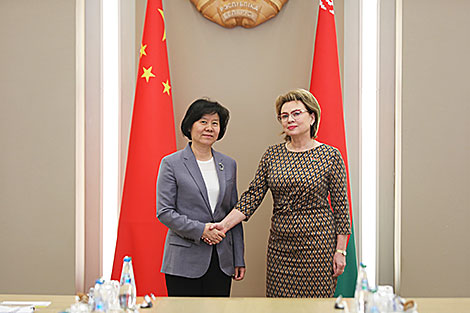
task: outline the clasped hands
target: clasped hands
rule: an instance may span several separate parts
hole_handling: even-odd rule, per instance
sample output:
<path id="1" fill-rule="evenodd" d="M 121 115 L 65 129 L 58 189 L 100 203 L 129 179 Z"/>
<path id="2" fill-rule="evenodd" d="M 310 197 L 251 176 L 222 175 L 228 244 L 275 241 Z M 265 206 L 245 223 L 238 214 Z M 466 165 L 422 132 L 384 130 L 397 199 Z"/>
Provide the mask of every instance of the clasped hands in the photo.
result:
<path id="1" fill-rule="evenodd" d="M 225 237 L 225 232 L 224 228 L 221 223 L 206 223 L 201 239 L 202 238 L 206 244 L 212 245 L 220 243 Z"/>

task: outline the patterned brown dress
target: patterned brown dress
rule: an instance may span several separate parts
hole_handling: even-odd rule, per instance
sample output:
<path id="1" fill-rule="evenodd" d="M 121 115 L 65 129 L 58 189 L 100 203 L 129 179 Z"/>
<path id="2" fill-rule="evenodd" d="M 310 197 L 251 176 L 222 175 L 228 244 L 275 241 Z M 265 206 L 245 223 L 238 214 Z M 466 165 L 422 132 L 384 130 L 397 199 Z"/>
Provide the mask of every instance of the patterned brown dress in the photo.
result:
<path id="1" fill-rule="evenodd" d="M 266 292 L 267 297 L 333 297 L 336 286 L 336 278 L 333 278 L 333 258 L 336 248 L 337 234 L 350 234 L 350 225 L 346 175 L 344 163 L 338 150 L 325 144 L 304 152 L 294 152 L 287 150 L 285 143 L 269 147 L 260 161 L 255 177 L 235 207 L 249 218 L 261 203 L 268 189 L 271 190 L 274 202 L 267 256 L 267 269 Z M 329 205 L 328 196 L 330 196 L 333 212 Z"/>

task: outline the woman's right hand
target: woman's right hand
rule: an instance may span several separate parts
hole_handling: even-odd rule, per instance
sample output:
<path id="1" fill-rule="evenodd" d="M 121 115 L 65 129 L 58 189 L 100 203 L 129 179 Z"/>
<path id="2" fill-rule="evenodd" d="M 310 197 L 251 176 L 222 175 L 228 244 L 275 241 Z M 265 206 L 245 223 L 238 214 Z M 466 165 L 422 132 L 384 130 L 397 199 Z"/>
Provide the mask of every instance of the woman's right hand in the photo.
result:
<path id="1" fill-rule="evenodd" d="M 214 224 L 212 223 L 206 223 L 205 226 L 202 236 L 202 238 L 207 244 L 211 245 L 220 243 L 225 237 L 225 233 L 221 231 L 216 228 L 210 227 Z"/>

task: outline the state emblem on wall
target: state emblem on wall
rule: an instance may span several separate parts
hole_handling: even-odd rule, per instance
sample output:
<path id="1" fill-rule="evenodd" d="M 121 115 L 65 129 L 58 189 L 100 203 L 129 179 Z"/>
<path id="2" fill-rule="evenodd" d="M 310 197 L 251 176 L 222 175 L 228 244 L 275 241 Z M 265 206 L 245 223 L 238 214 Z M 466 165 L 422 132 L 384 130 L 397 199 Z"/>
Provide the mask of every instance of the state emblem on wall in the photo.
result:
<path id="1" fill-rule="evenodd" d="M 190 0 L 201 14 L 208 19 L 226 28 L 232 28 L 236 26 L 241 26 L 247 28 L 252 28 L 276 16 L 283 6 L 288 0 Z"/>

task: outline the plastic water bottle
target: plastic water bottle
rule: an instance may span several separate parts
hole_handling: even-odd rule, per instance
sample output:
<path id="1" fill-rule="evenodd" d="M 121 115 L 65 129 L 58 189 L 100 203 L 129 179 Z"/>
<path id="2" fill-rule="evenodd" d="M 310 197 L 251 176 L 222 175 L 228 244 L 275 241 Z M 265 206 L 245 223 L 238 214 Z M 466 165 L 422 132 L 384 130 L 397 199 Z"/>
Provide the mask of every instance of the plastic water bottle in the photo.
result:
<path id="1" fill-rule="evenodd" d="M 124 258 L 122 270 L 121 274 L 119 294 L 119 302 L 122 309 L 131 309 L 131 310 L 135 308 L 136 300 L 136 289 L 131 257 L 127 256 Z"/>
<path id="2" fill-rule="evenodd" d="M 361 262 L 360 264 L 359 271 L 357 279 L 356 287 L 354 296 L 356 305 L 356 311 L 359 313 L 367 313 L 367 304 L 369 296 L 368 297 L 369 291 L 369 285 L 366 270 L 366 265 Z"/>
<path id="3" fill-rule="evenodd" d="M 369 292 L 369 295 L 367 305 L 367 313 L 381 313 L 380 308 L 380 300 L 379 296 L 377 292 L 377 288 L 371 288 Z"/>
<path id="4" fill-rule="evenodd" d="M 89 311 L 94 311 L 95 306 L 94 293 L 94 287 L 92 287 L 89 289 L 88 296 L 88 303 Z"/>
<path id="5" fill-rule="evenodd" d="M 104 300 L 102 296 L 101 289 L 104 282 L 105 281 L 101 278 L 96 280 L 93 292 L 93 311 L 98 312 L 105 312 L 106 310 L 105 304 Z"/>

